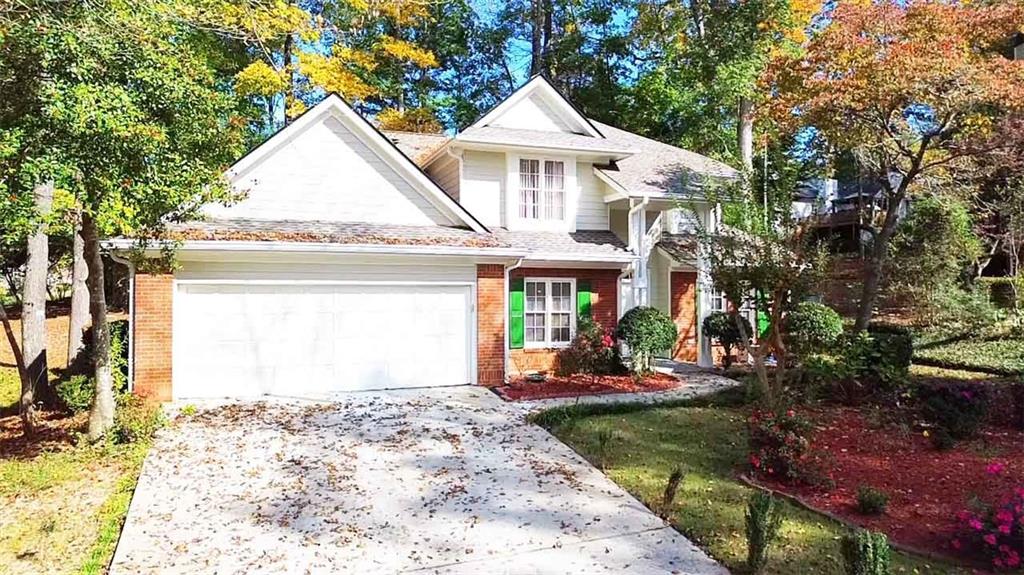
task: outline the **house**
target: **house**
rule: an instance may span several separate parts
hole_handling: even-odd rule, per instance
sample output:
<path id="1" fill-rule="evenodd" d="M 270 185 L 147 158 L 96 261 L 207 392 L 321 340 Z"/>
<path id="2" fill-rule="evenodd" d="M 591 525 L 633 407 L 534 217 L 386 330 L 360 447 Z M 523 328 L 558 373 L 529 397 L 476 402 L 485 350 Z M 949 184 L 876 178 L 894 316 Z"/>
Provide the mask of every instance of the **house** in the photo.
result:
<path id="1" fill-rule="evenodd" d="M 1024 60 L 1024 33 L 1018 33 L 1013 36 L 1012 40 L 1013 50 L 1013 59 L 1018 60 Z"/>
<path id="2" fill-rule="evenodd" d="M 888 204 L 881 182 L 874 178 L 865 177 L 854 180 L 816 179 L 802 181 L 797 184 L 792 203 L 792 214 L 796 219 L 813 218 L 817 237 L 828 242 L 833 253 L 850 254 L 861 252 L 871 242 L 871 233 L 864 228 L 868 226 L 879 226 Z M 909 213 L 909 200 L 904 200 L 898 208 L 898 217 L 902 219 Z M 902 177 L 894 173 L 889 176 L 890 184 L 897 187 Z"/>
<path id="3" fill-rule="evenodd" d="M 133 269 L 131 308 L 131 378 L 134 391 L 160 400 L 468 384 L 494 386 L 519 373 L 553 369 L 559 350 L 569 344 L 579 317 L 589 315 L 609 329 L 631 307 L 645 303 L 667 311 L 680 327 L 680 340 L 668 355 L 707 365 L 711 360 L 710 344 L 700 336 L 700 319 L 724 301 L 700 283 L 692 233 L 696 216 L 713 229 L 717 208 L 701 200 L 700 191 L 717 179 L 736 178 L 736 172 L 722 163 L 587 119 L 542 77 L 535 77 L 468 128 L 453 136 L 379 132 L 340 98 L 332 94 L 234 164 L 226 175 L 245 198 L 231 205 L 207 205 L 204 220 L 170 226 L 169 233 L 179 243 L 174 273 L 149 274 Z M 113 251 L 129 249 L 130 239 L 110 241 Z"/>

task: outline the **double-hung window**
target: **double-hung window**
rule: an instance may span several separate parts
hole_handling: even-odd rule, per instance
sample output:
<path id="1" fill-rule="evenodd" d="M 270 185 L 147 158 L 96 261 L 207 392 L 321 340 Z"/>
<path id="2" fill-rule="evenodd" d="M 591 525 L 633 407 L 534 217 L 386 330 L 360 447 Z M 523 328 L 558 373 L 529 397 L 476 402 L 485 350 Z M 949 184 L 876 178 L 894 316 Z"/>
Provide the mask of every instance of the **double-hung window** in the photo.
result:
<path id="1" fill-rule="evenodd" d="M 524 339 L 527 347 L 557 347 L 567 345 L 571 342 L 574 319 L 574 281 L 570 279 L 526 279 L 524 283 L 525 295 L 524 326 Z"/>
<path id="2" fill-rule="evenodd" d="M 546 220 L 563 220 L 565 216 L 565 164 L 561 161 L 520 158 L 519 162 L 520 190 L 519 214 L 521 219 Z"/>

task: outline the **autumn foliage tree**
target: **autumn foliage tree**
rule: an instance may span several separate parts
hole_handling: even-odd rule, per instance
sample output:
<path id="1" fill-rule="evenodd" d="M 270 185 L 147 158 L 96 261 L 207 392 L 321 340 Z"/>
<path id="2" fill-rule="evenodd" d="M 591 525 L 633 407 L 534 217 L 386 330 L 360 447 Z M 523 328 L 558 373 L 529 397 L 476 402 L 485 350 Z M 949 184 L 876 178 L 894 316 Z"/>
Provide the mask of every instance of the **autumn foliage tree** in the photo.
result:
<path id="1" fill-rule="evenodd" d="M 776 60 L 767 79 L 775 95 L 768 113 L 792 132 L 811 129 L 829 150 L 854 150 L 862 166 L 880 183 L 886 206 L 879 219 L 864 226 L 874 239 L 867 262 L 855 328 L 865 329 L 872 316 L 889 244 L 897 228 L 900 206 L 940 183 L 976 177 L 985 165 L 999 165 L 1024 151 L 1022 113 L 1024 109 L 1024 62 L 1010 60 L 1003 55 L 1008 38 L 1024 24 L 1024 9 L 1020 2 L 979 3 L 886 0 L 878 2 L 838 2 L 826 25 L 810 39 L 799 58 Z"/>

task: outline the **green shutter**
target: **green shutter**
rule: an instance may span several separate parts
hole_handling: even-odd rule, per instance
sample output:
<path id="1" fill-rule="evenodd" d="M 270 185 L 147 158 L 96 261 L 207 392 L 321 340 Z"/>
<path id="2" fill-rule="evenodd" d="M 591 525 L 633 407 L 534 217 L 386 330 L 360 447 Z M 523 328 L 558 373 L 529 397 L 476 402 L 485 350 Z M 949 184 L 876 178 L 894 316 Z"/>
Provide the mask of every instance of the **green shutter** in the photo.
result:
<path id="1" fill-rule="evenodd" d="M 591 317 L 591 283 L 587 280 L 577 280 L 577 313 L 578 317 Z"/>
<path id="2" fill-rule="evenodd" d="M 520 349 L 524 347 L 524 278 L 510 280 L 509 303 L 509 338 L 510 348 L 515 349 Z"/>

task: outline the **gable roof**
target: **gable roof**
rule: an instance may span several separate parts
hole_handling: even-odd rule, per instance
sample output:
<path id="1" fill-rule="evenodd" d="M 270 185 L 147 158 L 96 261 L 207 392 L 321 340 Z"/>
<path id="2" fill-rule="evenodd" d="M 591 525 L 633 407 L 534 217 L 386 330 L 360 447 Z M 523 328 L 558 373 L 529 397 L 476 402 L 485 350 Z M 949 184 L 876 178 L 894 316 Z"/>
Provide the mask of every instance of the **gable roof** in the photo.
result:
<path id="1" fill-rule="evenodd" d="M 403 153 L 416 163 L 429 156 L 435 151 L 452 139 L 448 135 L 441 133 L 426 133 L 391 130 L 382 130 L 383 134 Z"/>
<path id="2" fill-rule="evenodd" d="M 618 161 L 612 166 L 595 167 L 595 172 L 614 188 L 628 196 L 646 196 L 655 197 L 687 194 L 700 191 L 709 179 L 734 179 L 740 176 L 738 171 L 724 163 L 693 152 L 632 133 L 609 125 L 594 121 L 610 144 L 635 149 L 636 153 L 627 158 Z"/>
<path id="3" fill-rule="evenodd" d="M 535 75 L 526 83 L 479 118 L 469 128 L 478 128 L 488 126 L 506 112 L 535 93 L 546 98 L 548 102 L 554 104 L 554 110 L 562 119 L 571 121 L 578 129 L 575 133 L 597 138 L 605 138 L 601 132 L 579 109 L 554 87 L 544 75 Z"/>
<path id="4" fill-rule="evenodd" d="M 234 163 L 225 173 L 232 182 L 237 181 L 288 142 L 292 136 L 302 131 L 325 116 L 331 115 L 339 120 L 373 151 L 416 191 L 423 195 L 425 199 L 455 222 L 463 224 L 477 232 L 488 232 L 487 228 L 429 178 L 417 164 L 397 147 L 394 143 L 335 93 L 331 93 Z"/>

